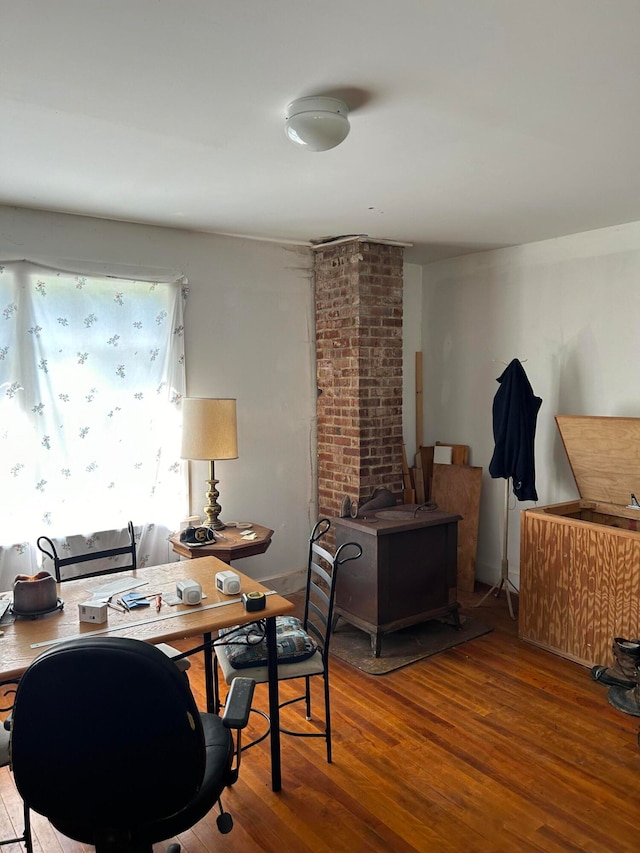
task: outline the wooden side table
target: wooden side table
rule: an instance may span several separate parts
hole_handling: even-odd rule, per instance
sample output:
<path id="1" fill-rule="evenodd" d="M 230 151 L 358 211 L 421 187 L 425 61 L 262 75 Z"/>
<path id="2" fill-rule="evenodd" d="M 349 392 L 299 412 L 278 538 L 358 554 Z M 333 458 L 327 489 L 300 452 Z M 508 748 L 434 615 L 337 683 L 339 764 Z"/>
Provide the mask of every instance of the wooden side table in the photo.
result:
<path id="1" fill-rule="evenodd" d="M 241 537 L 243 531 L 236 528 L 225 528 L 220 532 L 225 538 L 204 546 L 191 546 L 181 542 L 178 534 L 174 534 L 170 539 L 173 551 L 181 556 L 191 559 L 206 556 L 214 556 L 228 564 L 235 560 L 253 556 L 264 553 L 269 548 L 274 531 L 257 524 L 252 524 L 251 529 L 257 534 L 256 538 L 248 541 Z"/>

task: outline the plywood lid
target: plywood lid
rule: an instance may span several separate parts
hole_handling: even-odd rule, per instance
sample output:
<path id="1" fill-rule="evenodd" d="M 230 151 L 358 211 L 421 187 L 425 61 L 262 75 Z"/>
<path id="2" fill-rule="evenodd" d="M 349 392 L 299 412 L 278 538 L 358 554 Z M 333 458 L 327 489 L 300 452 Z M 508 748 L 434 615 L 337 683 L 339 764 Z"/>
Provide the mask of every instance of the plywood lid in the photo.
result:
<path id="1" fill-rule="evenodd" d="M 631 494 L 635 493 L 640 501 L 640 418 L 584 416 L 567 416 L 557 415 L 556 421 L 581 498 L 586 500 L 601 501 L 626 506 L 631 502 Z"/>

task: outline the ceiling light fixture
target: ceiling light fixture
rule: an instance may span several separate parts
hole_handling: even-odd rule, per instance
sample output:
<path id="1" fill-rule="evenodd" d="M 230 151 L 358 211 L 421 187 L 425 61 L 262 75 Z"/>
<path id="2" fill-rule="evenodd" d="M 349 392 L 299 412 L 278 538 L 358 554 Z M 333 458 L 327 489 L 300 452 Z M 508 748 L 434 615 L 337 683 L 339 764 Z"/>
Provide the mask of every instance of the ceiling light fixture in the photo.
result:
<path id="1" fill-rule="evenodd" d="M 348 118 L 349 108 L 343 101 L 330 97 L 318 96 L 320 97 L 305 97 L 293 101 L 288 105 L 285 118 L 285 133 L 290 140 L 304 148 L 314 151 L 324 151 L 335 147 L 344 141 L 350 130 Z"/>

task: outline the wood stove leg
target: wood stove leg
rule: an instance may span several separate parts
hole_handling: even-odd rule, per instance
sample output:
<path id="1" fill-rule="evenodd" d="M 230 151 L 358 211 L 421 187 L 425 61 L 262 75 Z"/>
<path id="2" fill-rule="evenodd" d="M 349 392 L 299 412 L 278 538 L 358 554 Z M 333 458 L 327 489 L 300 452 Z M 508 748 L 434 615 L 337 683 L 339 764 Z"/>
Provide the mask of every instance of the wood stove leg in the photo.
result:
<path id="1" fill-rule="evenodd" d="M 371 633 L 371 645 L 372 653 L 375 658 L 379 658 L 381 654 L 382 637 L 382 633 L 376 631 Z"/>

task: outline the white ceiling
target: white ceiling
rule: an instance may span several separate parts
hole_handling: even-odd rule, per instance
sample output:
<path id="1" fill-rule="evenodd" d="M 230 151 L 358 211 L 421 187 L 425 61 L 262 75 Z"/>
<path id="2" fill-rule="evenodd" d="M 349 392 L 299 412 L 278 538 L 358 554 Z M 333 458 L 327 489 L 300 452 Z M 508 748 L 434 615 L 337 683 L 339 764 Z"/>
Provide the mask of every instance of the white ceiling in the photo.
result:
<path id="1" fill-rule="evenodd" d="M 357 233 L 414 244 L 405 258 L 420 262 L 640 220 L 639 130 L 640 0 L 111 0 L 0 0 L 0 203 L 288 242 L 305 242 Z M 289 100 L 315 94 L 339 95 L 350 105 L 351 132 L 343 145 L 321 154 L 299 149 L 285 138 L 282 118 Z"/>

